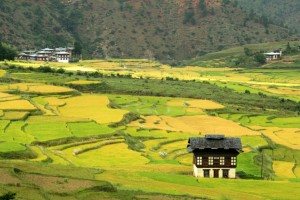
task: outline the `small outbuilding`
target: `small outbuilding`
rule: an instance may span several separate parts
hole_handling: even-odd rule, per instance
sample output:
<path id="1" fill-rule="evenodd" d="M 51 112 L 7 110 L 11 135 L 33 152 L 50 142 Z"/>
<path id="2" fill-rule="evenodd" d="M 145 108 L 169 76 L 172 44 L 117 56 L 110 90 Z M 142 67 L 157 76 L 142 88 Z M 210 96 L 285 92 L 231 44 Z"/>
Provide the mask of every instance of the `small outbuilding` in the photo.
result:
<path id="1" fill-rule="evenodd" d="M 242 146 L 240 138 L 226 137 L 223 135 L 209 134 L 204 137 L 193 137 L 189 138 L 187 147 L 187 151 L 194 154 L 193 157 L 193 172 L 194 176 L 198 177 L 215 178 L 236 178 L 237 156 L 242 152 Z"/>
<path id="2" fill-rule="evenodd" d="M 266 58 L 266 61 L 273 61 L 282 59 L 282 53 L 281 49 L 277 49 L 272 52 L 270 52 L 264 53 L 264 54 Z"/>

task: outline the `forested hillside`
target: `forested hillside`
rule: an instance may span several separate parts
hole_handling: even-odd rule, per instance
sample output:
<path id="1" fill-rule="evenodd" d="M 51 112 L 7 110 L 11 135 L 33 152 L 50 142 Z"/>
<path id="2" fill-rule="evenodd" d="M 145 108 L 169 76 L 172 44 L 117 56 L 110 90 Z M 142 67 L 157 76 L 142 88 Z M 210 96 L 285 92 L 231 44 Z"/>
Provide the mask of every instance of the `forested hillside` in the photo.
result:
<path id="1" fill-rule="evenodd" d="M 271 24 L 272 23 L 283 26 L 287 28 L 289 28 L 292 33 L 299 32 L 300 32 L 300 28 L 299 24 L 300 20 L 299 16 L 300 12 L 300 1 L 298 0 L 290 0 L 286 1 L 276 0 L 269 1 L 265 0 L 260 1 L 250 0 L 234 0 L 240 7 L 246 10 L 251 14 L 260 15 L 258 16 L 263 16 L 269 20 Z"/>
<path id="2" fill-rule="evenodd" d="M 2 40 L 10 43 L 20 49 L 30 49 L 49 46 L 48 47 L 72 45 L 76 41 L 82 44 L 85 56 L 106 58 L 110 57 L 127 57 L 152 58 L 171 63 L 229 47 L 238 46 L 249 43 L 254 43 L 283 40 L 291 40 L 296 37 L 287 29 L 272 24 L 260 17 L 253 14 L 252 18 L 235 3 L 223 0 L 180 0 L 176 1 L 166 0 L 89 0 L 71 0 L 67 1 L 59 0 L 21 0 L 17 1 L 1 0 L 0 5 L 0 32 Z"/>

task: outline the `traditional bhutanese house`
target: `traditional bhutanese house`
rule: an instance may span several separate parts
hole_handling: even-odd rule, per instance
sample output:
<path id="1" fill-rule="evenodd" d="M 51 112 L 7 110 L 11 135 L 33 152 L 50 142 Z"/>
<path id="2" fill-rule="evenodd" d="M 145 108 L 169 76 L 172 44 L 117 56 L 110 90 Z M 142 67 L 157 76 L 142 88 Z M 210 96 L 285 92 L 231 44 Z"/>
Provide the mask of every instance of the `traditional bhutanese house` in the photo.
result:
<path id="1" fill-rule="evenodd" d="M 49 60 L 49 58 L 52 54 L 53 53 L 49 51 L 45 51 L 41 50 L 43 51 L 38 51 L 37 54 L 40 58 L 47 58 L 44 60 Z"/>
<path id="2" fill-rule="evenodd" d="M 280 50 L 274 50 L 276 51 L 264 53 L 265 57 L 266 57 L 266 61 L 280 60 L 282 56 L 282 51 Z"/>
<path id="3" fill-rule="evenodd" d="M 19 54 L 18 54 L 17 58 L 20 60 L 29 60 L 30 59 L 30 55 L 23 52 Z"/>
<path id="4" fill-rule="evenodd" d="M 204 137 L 193 137 L 189 138 L 187 147 L 187 151 L 194 154 L 193 157 L 193 172 L 194 176 L 198 177 L 217 178 L 236 178 L 237 157 L 240 152 L 242 152 L 242 146 L 240 138 L 224 137 L 224 135 L 209 134 Z"/>
<path id="5" fill-rule="evenodd" d="M 62 48 L 64 47 L 58 47 L 60 48 L 55 48 L 55 52 L 66 52 L 70 54 L 70 57 L 72 55 L 72 51 L 75 49 L 72 47 L 68 47 Z"/>
<path id="6" fill-rule="evenodd" d="M 47 55 L 43 55 L 39 54 L 36 56 L 36 60 L 39 61 L 48 61 L 48 56 Z"/>
<path id="7" fill-rule="evenodd" d="M 55 54 L 57 62 L 68 63 L 70 58 L 70 53 L 66 52 L 56 52 Z"/>
<path id="8" fill-rule="evenodd" d="M 42 51 L 47 52 L 51 54 L 54 52 L 54 49 L 49 48 L 46 48 L 42 49 Z"/>

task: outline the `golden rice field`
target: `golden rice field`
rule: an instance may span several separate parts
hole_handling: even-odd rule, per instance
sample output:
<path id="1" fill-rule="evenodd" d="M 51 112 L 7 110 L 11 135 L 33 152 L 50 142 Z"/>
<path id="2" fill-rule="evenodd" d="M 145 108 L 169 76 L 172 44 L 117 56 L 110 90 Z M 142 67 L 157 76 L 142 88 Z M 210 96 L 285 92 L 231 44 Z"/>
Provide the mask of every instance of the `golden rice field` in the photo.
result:
<path id="1" fill-rule="evenodd" d="M 48 105 L 53 106 L 62 106 L 66 104 L 66 102 L 58 96 L 58 97 L 53 96 L 51 97 L 45 97 L 44 100 L 48 102 Z"/>
<path id="2" fill-rule="evenodd" d="M 85 80 L 77 80 L 75 81 L 67 82 L 67 84 L 80 85 L 86 85 L 93 84 L 97 84 L 101 83 L 101 81 L 97 81 Z"/>
<path id="3" fill-rule="evenodd" d="M 197 133 L 203 135 L 207 133 L 222 133 L 228 136 L 256 135 L 260 135 L 260 133 L 241 126 L 237 123 L 217 117 L 210 116 L 204 115 L 197 115 L 195 116 L 172 117 L 166 116 L 144 116 L 142 121 L 140 120 L 132 122 L 129 126 L 133 126 L 142 127 L 150 129 L 156 129 L 172 131 L 193 133 Z"/>
<path id="4" fill-rule="evenodd" d="M 6 72 L 5 70 L 0 70 L 0 77 L 1 77 L 5 76 Z"/>
<path id="5" fill-rule="evenodd" d="M 108 108 L 109 103 L 109 99 L 105 96 L 95 95 L 82 95 L 84 96 L 73 97 L 65 99 L 66 105 L 59 107 L 59 111 L 61 115 L 61 116 L 68 117 L 74 117 L 93 120 L 97 122 L 98 123 L 106 123 L 119 122 L 128 111 L 118 109 L 114 109 Z"/>
<path id="6" fill-rule="evenodd" d="M 3 113 L 5 114 L 0 118 L 3 120 L 20 120 L 25 118 L 29 113 L 29 112 L 13 111 L 7 111 Z"/>
<path id="7" fill-rule="evenodd" d="M 75 90 L 65 87 L 57 86 L 41 84 L 37 83 L 15 83 L 17 84 L 13 84 L 7 85 L 7 89 L 10 90 L 15 90 L 23 92 L 33 93 L 44 94 L 67 93 L 72 92 Z"/>
<path id="8" fill-rule="evenodd" d="M 72 92 L 75 90 L 68 88 L 59 86 L 47 85 L 33 85 L 35 86 L 30 86 L 28 91 L 31 92 L 36 93 L 40 93 L 44 94 L 43 93 L 47 94 L 54 93 L 65 93 Z"/>
<path id="9" fill-rule="evenodd" d="M 74 149 L 69 149 L 65 150 L 60 154 L 68 160 L 69 160 L 74 164 L 79 166 L 88 167 L 109 167 L 132 166 L 136 166 L 143 165 L 150 161 L 141 155 L 141 153 L 128 149 L 127 145 L 123 143 L 118 144 L 109 144 L 97 149 L 85 152 L 81 154 L 74 156 L 73 153 Z"/>
<path id="10" fill-rule="evenodd" d="M 20 96 L 14 95 L 9 95 L 11 94 L 5 95 L 7 93 L 2 93 L 3 95 L 4 96 L 0 97 L 0 101 L 6 101 L 17 100 L 21 98 Z"/>
<path id="11" fill-rule="evenodd" d="M 0 103 L 0 110 L 15 110 L 30 111 L 37 110 L 37 108 L 28 101 L 26 100 L 11 100 L 13 101 L 1 102 Z"/>
<path id="12" fill-rule="evenodd" d="M 269 127 L 265 127 L 253 126 L 252 128 L 256 130 L 258 130 L 269 138 L 274 142 L 278 144 L 280 144 L 289 147 L 293 149 L 300 149 L 300 137 L 299 135 L 300 129 L 292 128 L 285 128 Z"/>
<path id="13" fill-rule="evenodd" d="M 273 169 L 275 172 L 275 173 L 278 177 L 287 178 L 296 178 L 295 174 L 293 172 L 293 168 L 295 164 L 296 163 L 291 162 L 279 161 L 273 161 Z"/>
<path id="14" fill-rule="evenodd" d="M 190 108 L 207 109 L 219 109 L 224 108 L 224 106 L 218 103 L 208 100 L 195 100 L 188 99 L 184 100 L 172 100 L 167 102 L 167 105 L 170 106 L 186 106 Z"/>
<path id="15" fill-rule="evenodd" d="M 294 170 L 294 174 L 295 174 L 297 178 L 300 178 L 300 167 L 298 164 L 297 166 Z"/>

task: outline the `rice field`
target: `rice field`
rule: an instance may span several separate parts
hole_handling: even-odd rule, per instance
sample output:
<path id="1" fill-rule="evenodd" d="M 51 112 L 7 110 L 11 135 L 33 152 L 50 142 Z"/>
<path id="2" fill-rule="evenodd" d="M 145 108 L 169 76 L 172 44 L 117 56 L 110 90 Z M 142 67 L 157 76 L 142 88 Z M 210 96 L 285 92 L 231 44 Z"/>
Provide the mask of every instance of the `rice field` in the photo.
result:
<path id="1" fill-rule="evenodd" d="M 300 150 L 300 144 L 299 129 L 290 128 L 286 128 L 268 127 L 269 128 L 263 127 L 258 127 L 260 126 L 256 127 L 252 127 L 257 130 L 258 130 L 263 134 L 272 140 L 274 143 L 283 145 L 288 147 L 294 149 Z"/>
<path id="2" fill-rule="evenodd" d="M 101 81 L 97 81 L 85 80 L 78 80 L 74 81 L 68 82 L 66 84 L 80 85 L 84 85 L 97 84 L 101 83 Z"/>
<path id="3" fill-rule="evenodd" d="M 196 115 L 194 116 L 173 117 L 165 116 L 158 117 L 156 116 L 144 116 L 142 120 L 132 122 L 129 126 L 133 126 L 146 128 L 151 129 L 157 129 L 171 131 L 183 132 L 194 133 L 198 133 L 199 135 L 209 133 L 222 133 L 228 136 L 256 135 L 260 135 L 260 133 L 241 126 L 237 123 L 217 117 L 210 116 L 204 115 Z"/>
<path id="4" fill-rule="evenodd" d="M 67 87 L 50 85 L 55 84 L 70 86 L 70 84 L 83 86 L 102 83 L 102 79 L 90 78 L 86 80 L 73 76 L 38 73 L 13 73 L 5 72 L 6 76 L 21 81 L 20 83 L 4 83 L 0 87 L 0 156 L 15 152 L 32 151 L 32 156 L 15 160 L 0 160 L 0 192 L 11 190 L 21 194 L 32 194 L 33 199 L 43 199 L 37 189 L 26 187 L 30 184 L 41 183 L 39 187 L 49 199 L 58 199 L 69 198 L 68 194 L 87 196 L 94 193 L 94 189 L 85 190 L 98 185 L 93 182 L 103 180 L 110 182 L 119 190 L 115 193 L 96 192 L 95 199 L 107 195 L 112 199 L 110 195 L 129 190 L 146 193 L 146 198 L 157 199 L 150 194 L 152 193 L 162 196 L 187 194 L 197 197 L 216 199 L 285 199 L 295 199 L 300 188 L 299 183 L 300 174 L 299 159 L 300 142 L 299 117 L 278 117 L 268 113 L 254 115 L 239 113 L 224 113 L 228 105 L 204 99 L 143 96 L 111 94 L 77 94 L 81 96 L 72 96 L 74 90 Z M 299 81 L 293 75 L 290 81 L 285 77 L 292 72 L 282 71 L 281 77 L 267 70 L 260 72 L 250 69 L 243 71 L 239 69 L 194 67 L 176 68 L 154 62 L 134 60 L 90 60 L 68 65 L 56 63 L 52 67 L 76 71 L 80 70 L 88 72 L 98 71 L 107 75 L 116 74 L 130 74 L 137 78 L 164 78 L 169 77 L 185 80 L 205 81 L 243 93 L 248 89 L 252 94 L 262 92 L 267 95 L 285 96 L 297 98 Z M 241 137 L 244 152 L 238 156 L 237 172 L 247 176 L 234 180 L 198 179 L 192 177 L 192 155 L 186 152 L 187 139 L 192 136 L 203 136 L 208 133 L 224 134 L 230 137 Z M 265 160 L 271 164 L 270 180 L 260 180 L 261 171 L 260 158 L 261 147 L 267 147 L 271 144 L 273 149 L 264 149 Z M 141 117 L 133 121 L 125 115 L 132 111 Z M 22 173 L 18 173 L 16 169 L 5 170 L 1 167 L 22 168 Z M 123 124 L 111 126 L 125 119 Z M 13 186 L 19 181 L 21 186 Z M 29 67 L 31 63 L 23 63 Z"/>
<path id="5" fill-rule="evenodd" d="M 284 178 L 296 178 L 295 173 L 294 175 L 293 169 L 295 165 L 295 163 L 291 162 L 277 161 L 273 161 L 273 168 L 275 172 L 276 176 Z"/>
<path id="6" fill-rule="evenodd" d="M 63 138 L 72 137 L 72 133 L 69 130 L 66 123 L 62 122 L 53 122 L 51 123 L 44 123 L 28 124 L 24 129 L 25 132 L 33 136 L 38 141 L 45 141 L 58 139 Z"/>
<path id="7" fill-rule="evenodd" d="M 13 101 L 1 102 L 0 103 L 0 109 L 2 110 L 19 111 L 33 111 L 38 109 L 27 100 L 11 100 Z"/>
<path id="8" fill-rule="evenodd" d="M 123 117 L 128 111 L 117 109 L 112 109 L 108 107 L 109 103 L 109 99 L 105 96 L 95 95 L 82 95 L 84 96 L 73 97 L 65 99 L 66 104 L 65 106 L 59 107 L 59 111 L 61 114 L 61 116 L 70 117 L 86 118 L 92 120 L 96 121 L 98 123 L 105 123 L 103 124 L 117 122 L 121 121 Z"/>
<path id="9" fill-rule="evenodd" d="M 28 93 L 47 94 L 68 93 L 71 93 L 75 90 L 65 87 L 50 85 L 34 83 L 17 83 L 15 84 L 11 84 L 7 86 L 8 90 L 23 92 Z"/>
<path id="10" fill-rule="evenodd" d="M 5 70 L 0 70 L 0 77 L 1 77 L 5 76 L 6 72 Z"/>
<path id="11" fill-rule="evenodd" d="M 25 150 L 27 148 L 23 145 L 22 145 L 19 143 L 7 141 L 0 141 L 0 153 L 3 152 L 1 153 L 6 152 L 6 153 L 9 152 L 16 152 Z"/>

